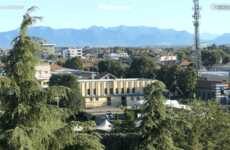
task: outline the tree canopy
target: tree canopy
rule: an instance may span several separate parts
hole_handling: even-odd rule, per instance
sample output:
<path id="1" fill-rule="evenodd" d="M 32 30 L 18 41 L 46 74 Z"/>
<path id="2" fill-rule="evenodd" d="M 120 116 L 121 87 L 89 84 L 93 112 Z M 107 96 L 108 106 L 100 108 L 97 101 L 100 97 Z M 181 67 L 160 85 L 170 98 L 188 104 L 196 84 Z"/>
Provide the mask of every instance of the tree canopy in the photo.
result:
<path id="1" fill-rule="evenodd" d="M 103 146 L 100 142 L 99 137 L 90 130 L 95 124 L 88 122 L 81 122 L 73 120 L 69 121 L 68 118 L 78 110 L 75 104 L 76 99 L 73 99 L 74 92 L 71 88 L 62 86 L 52 86 L 46 89 L 43 89 L 35 78 L 35 72 L 34 68 L 36 64 L 36 59 L 34 54 L 36 50 L 34 41 L 27 35 L 27 28 L 41 17 L 34 17 L 30 15 L 34 8 L 33 6 L 25 13 L 20 29 L 19 36 L 13 41 L 13 48 L 7 62 L 7 77 L 0 77 L 0 97 L 2 114 L 0 117 L 0 149 L 19 150 L 52 150 L 71 149 L 72 146 L 76 149 L 103 150 Z M 83 126 L 84 128 L 82 132 L 75 132 L 74 129 L 78 126 Z M 60 107 L 59 103 L 62 103 L 62 107 Z"/>
<path id="2" fill-rule="evenodd" d="M 171 98 L 180 98 L 184 99 L 189 98 L 194 98 L 195 96 L 197 80 L 197 74 L 193 67 L 183 68 L 178 65 L 173 65 L 171 66 L 162 66 L 161 69 L 158 70 L 157 75 L 157 79 L 165 83 L 165 84 L 167 88 L 171 94 Z"/>
<path id="3" fill-rule="evenodd" d="M 127 74 L 128 77 L 143 78 L 152 78 L 152 79 L 156 77 L 157 64 L 155 62 L 153 57 L 145 55 L 138 57 L 134 57 L 130 67 Z"/>
<path id="4" fill-rule="evenodd" d="M 77 69 L 82 70 L 83 68 L 83 64 L 81 58 L 77 57 L 73 57 L 75 58 L 71 58 L 66 61 L 64 65 L 64 67 L 70 68 L 73 69 Z"/>
<path id="5" fill-rule="evenodd" d="M 128 66 L 124 64 L 114 60 L 102 60 L 104 61 L 100 61 L 98 65 L 99 72 L 102 73 L 110 73 L 118 77 L 124 77 L 126 74 L 126 72 L 128 68 Z"/>
<path id="6" fill-rule="evenodd" d="M 169 129 L 169 122 L 167 119 L 166 109 L 164 105 L 164 100 L 163 93 L 165 89 L 165 85 L 161 82 L 157 81 L 146 87 L 144 91 L 146 103 L 145 102 L 142 114 L 143 116 L 141 128 L 142 140 L 141 139 L 140 149 L 145 150 L 171 150 L 175 149 L 175 148 L 172 137 L 171 138 L 171 133 Z"/>

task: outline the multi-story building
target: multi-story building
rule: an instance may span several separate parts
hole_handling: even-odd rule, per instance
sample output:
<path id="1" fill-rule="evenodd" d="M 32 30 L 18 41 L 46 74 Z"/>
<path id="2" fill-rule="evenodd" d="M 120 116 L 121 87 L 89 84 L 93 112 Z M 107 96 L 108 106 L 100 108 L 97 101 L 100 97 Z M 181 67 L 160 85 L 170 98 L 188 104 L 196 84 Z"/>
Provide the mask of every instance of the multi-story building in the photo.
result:
<path id="1" fill-rule="evenodd" d="M 110 60 L 117 60 L 124 59 L 128 59 L 129 57 L 128 53 L 123 53 L 125 52 L 121 53 L 112 53 L 104 54 L 104 58 Z"/>
<path id="2" fill-rule="evenodd" d="M 198 83 L 197 87 L 198 91 L 197 92 L 197 96 L 203 99 L 204 100 L 216 100 L 222 104 L 230 104 L 229 94 L 229 85 L 226 83 L 219 81 L 213 81 L 203 80 L 199 80 Z"/>
<path id="3" fill-rule="evenodd" d="M 178 62 L 177 57 L 178 56 L 172 55 L 164 55 L 166 56 L 161 56 L 159 59 L 160 64 L 164 65 L 175 64 Z"/>
<path id="4" fill-rule="evenodd" d="M 210 99 L 216 100 L 222 104 L 226 105 L 230 105 L 230 76 L 229 72 L 223 72 L 211 71 L 208 71 L 204 72 L 199 72 L 199 78 L 200 78 L 197 83 L 197 96 L 203 99 L 204 100 L 212 100 Z"/>
<path id="5" fill-rule="evenodd" d="M 41 63 L 41 64 L 35 66 L 35 76 L 37 80 L 38 80 L 43 88 L 47 88 L 48 87 L 48 83 L 51 76 L 51 69 L 50 65 L 45 63 Z"/>
<path id="6" fill-rule="evenodd" d="M 148 79 L 127 79 L 107 78 L 101 78 L 101 79 L 79 80 L 80 84 L 81 93 L 84 98 L 85 102 L 85 107 L 88 108 L 93 108 L 107 106 L 111 106 L 115 107 L 124 106 L 137 107 L 137 106 L 144 98 L 144 93 L 143 89 L 149 84 L 153 83 L 156 80 Z"/>
<path id="7" fill-rule="evenodd" d="M 80 57 L 80 59 L 83 55 L 83 49 L 81 48 L 67 48 L 62 51 L 63 58 L 67 58 Z"/>

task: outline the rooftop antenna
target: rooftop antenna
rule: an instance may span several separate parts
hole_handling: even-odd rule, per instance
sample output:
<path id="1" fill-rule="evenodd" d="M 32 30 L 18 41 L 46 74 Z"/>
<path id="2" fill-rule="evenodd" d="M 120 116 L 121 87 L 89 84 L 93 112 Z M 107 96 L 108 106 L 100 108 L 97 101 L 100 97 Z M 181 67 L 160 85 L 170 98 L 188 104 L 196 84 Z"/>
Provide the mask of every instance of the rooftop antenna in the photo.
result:
<path id="1" fill-rule="evenodd" d="M 193 47 L 196 54 L 194 55 L 196 56 L 195 59 L 195 63 L 197 71 L 198 72 L 201 68 L 201 58 L 200 43 L 200 33 L 199 29 L 200 23 L 200 11 L 201 9 L 199 4 L 199 0 L 193 0 L 194 6 L 194 12 L 193 16 L 194 20 L 193 22 L 194 28 L 194 47 Z"/>

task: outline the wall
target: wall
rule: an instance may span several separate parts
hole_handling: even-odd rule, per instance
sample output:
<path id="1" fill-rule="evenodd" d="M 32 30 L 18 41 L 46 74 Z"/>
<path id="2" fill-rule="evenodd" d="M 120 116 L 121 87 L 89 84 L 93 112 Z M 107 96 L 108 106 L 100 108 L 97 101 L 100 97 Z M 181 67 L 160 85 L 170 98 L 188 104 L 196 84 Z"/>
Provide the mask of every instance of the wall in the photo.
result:
<path id="1" fill-rule="evenodd" d="M 107 99 L 111 97 L 111 106 L 119 107 L 122 103 L 122 98 L 123 96 L 126 100 L 128 106 L 134 106 L 135 102 L 138 100 L 143 99 L 143 94 L 144 96 L 143 90 L 147 85 L 155 81 L 156 80 L 148 79 L 97 79 L 91 80 L 79 80 L 80 86 L 81 91 L 82 95 L 85 99 L 86 105 L 85 103 L 86 108 L 99 107 L 108 105 L 107 104 Z M 133 89 L 135 89 L 134 91 L 133 93 Z"/>

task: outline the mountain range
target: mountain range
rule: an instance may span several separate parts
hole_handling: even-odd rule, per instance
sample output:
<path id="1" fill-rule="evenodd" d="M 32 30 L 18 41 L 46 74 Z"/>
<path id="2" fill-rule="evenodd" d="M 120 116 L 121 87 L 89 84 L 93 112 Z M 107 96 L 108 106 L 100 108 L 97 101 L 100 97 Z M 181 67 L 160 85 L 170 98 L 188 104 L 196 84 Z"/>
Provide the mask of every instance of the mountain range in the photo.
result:
<path id="1" fill-rule="evenodd" d="M 135 47 L 158 46 L 190 46 L 193 42 L 193 36 L 191 33 L 184 31 L 177 31 L 173 29 L 161 29 L 153 27 L 138 26 L 132 27 L 128 26 L 108 27 L 109 28 L 95 26 L 85 29 L 73 29 L 69 28 L 61 29 L 54 29 L 50 27 L 46 27 L 42 26 L 43 27 L 33 27 L 29 29 L 29 35 L 41 38 L 45 40 L 49 43 L 57 44 L 55 45 L 60 46 L 72 46 L 81 47 L 85 46 L 98 47 L 121 46 L 128 47 Z M 230 34 L 217 35 L 206 33 L 200 35 L 202 40 L 206 42 L 218 44 L 230 44 Z M 18 30 L 14 30 L 6 32 L 0 32 L 0 48 L 11 48 L 11 41 L 18 35 Z"/>

